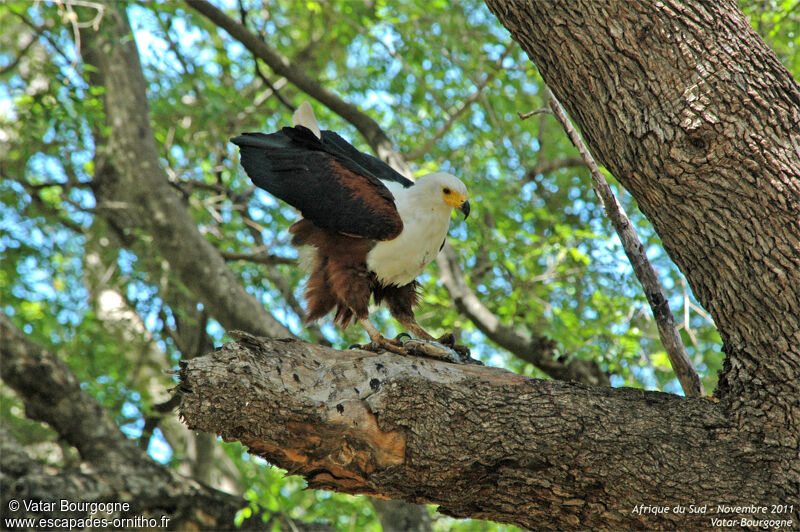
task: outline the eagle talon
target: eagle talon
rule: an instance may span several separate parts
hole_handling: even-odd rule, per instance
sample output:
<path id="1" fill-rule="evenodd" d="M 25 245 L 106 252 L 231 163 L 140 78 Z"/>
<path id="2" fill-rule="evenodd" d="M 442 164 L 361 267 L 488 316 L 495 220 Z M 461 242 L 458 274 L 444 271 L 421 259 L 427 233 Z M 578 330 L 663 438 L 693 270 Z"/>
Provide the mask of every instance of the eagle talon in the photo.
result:
<path id="1" fill-rule="evenodd" d="M 394 340 L 397 341 L 401 342 L 401 344 L 404 343 L 403 337 L 407 340 L 413 340 L 413 338 L 410 334 L 406 332 L 402 332 L 396 336 Z"/>
<path id="2" fill-rule="evenodd" d="M 451 348 L 460 356 L 462 363 L 484 365 L 481 361 L 472 358 L 470 349 L 464 345 L 455 344 Z"/>
<path id="3" fill-rule="evenodd" d="M 453 348 L 456 346 L 455 339 L 455 335 L 452 333 L 446 333 L 439 338 L 435 340 L 437 342 L 448 347 Z"/>
<path id="4" fill-rule="evenodd" d="M 397 345 L 394 341 L 383 338 L 382 341 L 376 342 L 371 342 L 362 347 L 362 349 L 378 353 L 384 351 L 388 351 L 397 354 L 404 355 L 408 355 L 408 353 L 401 344 Z"/>

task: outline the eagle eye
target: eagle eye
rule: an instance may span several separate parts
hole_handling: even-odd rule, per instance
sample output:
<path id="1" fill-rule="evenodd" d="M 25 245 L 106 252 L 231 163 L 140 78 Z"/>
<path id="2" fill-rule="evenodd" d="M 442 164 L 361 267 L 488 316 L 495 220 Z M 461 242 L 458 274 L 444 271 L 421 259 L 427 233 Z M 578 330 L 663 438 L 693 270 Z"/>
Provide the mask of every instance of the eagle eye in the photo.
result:
<path id="1" fill-rule="evenodd" d="M 447 187 L 443 189 L 443 193 L 446 194 L 446 195 L 451 193 L 451 190 Z"/>

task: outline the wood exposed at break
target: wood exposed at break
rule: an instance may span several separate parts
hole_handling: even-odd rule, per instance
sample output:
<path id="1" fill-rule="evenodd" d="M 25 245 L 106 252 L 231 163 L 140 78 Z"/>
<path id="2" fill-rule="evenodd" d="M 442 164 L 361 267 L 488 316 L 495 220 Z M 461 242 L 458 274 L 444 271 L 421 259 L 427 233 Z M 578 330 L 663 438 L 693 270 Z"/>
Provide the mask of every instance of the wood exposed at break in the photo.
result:
<path id="1" fill-rule="evenodd" d="M 690 398 L 626 388 L 619 389 L 528 378 L 498 368 L 450 364 L 436 360 L 352 350 L 340 351 L 296 340 L 271 340 L 234 332 L 235 341 L 209 355 L 185 362 L 180 372 L 181 415 L 192 429 L 209 431 L 243 443 L 270 463 L 306 478 L 310 487 L 439 505 L 440 512 L 456 516 L 488 519 L 538 529 L 558 521 L 560 529 L 599 527 L 665 529 L 703 526 L 707 516 L 645 515 L 630 512 L 636 504 L 671 505 L 693 501 L 728 504 L 732 489 L 744 499 L 777 500 L 778 495 L 762 492 L 769 473 L 758 465 L 759 447 L 742 443 L 719 403 L 705 398 Z"/>

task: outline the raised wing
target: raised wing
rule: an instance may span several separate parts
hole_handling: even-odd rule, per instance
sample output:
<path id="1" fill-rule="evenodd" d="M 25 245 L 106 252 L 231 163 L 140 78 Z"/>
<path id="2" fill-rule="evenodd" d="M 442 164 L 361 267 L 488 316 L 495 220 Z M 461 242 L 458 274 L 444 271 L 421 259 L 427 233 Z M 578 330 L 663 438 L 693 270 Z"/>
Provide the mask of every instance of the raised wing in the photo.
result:
<path id="1" fill-rule="evenodd" d="M 403 224 L 394 204 L 394 198 L 380 179 L 398 180 L 391 173 L 410 184 L 414 184 L 375 158 L 360 152 L 335 133 L 322 130 L 322 139 L 317 138 L 308 128 L 299 127 L 285 127 L 282 131 L 270 134 L 246 133 L 230 140 L 240 147 L 241 163 L 248 175 L 255 184 L 298 209 L 304 217 L 321 228 L 376 240 L 391 240 L 400 234 Z"/>
<path id="2" fill-rule="evenodd" d="M 396 171 L 390 166 L 376 157 L 359 151 L 335 132 L 327 130 L 322 130 L 322 141 L 326 150 L 330 153 L 349 158 L 381 180 L 386 181 L 393 181 L 398 183 L 407 188 L 414 185 L 414 182 L 406 178 Z"/>

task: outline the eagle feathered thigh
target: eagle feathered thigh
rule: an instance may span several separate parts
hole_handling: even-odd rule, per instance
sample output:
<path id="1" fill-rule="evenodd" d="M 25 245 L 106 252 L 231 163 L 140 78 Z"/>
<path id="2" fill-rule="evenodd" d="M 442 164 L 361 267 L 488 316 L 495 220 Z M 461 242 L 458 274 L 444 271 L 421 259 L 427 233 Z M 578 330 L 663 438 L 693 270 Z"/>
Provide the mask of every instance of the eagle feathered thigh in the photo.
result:
<path id="1" fill-rule="evenodd" d="M 343 327 L 347 326 L 353 317 L 360 320 L 368 317 L 369 304 L 372 282 L 366 263 L 367 252 L 374 246 L 374 242 L 368 239 L 349 236 L 319 228 L 305 218 L 292 225 L 289 232 L 293 234 L 292 243 L 297 246 L 309 245 L 316 248 L 316 256 L 305 290 L 307 305 L 306 321 L 312 321 L 322 317 L 336 307 L 335 321 Z"/>
<path id="2" fill-rule="evenodd" d="M 366 260 L 369 250 L 376 244 L 370 239 L 349 236 L 320 228 L 305 218 L 292 225 L 289 232 L 293 234 L 292 243 L 297 246 L 314 246 L 316 253 L 304 294 L 307 301 L 306 321 L 310 322 L 324 316 L 336 307 L 334 321 L 345 328 L 353 318 L 363 323 L 374 342 L 378 332 L 364 321 L 368 320 L 370 295 L 376 304 L 386 303 L 392 315 L 410 332 L 420 338 L 428 340 L 434 339 L 415 321 L 413 309 L 419 302 L 418 285 L 416 281 L 400 286 L 382 284 L 373 272 L 368 271 Z"/>
<path id="3" fill-rule="evenodd" d="M 376 280 L 373 273 L 373 291 L 375 304 L 379 304 L 385 301 L 392 315 L 401 322 L 405 319 L 414 319 L 413 307 L 417 305 L 419 301 L 419 295 L 417 291 L 419 284 L 415 281 L 402 286 L 391 285 L 387 286 L 383 285 Z"/>

